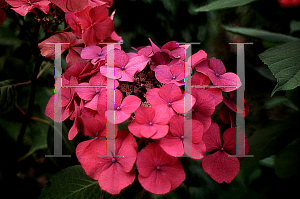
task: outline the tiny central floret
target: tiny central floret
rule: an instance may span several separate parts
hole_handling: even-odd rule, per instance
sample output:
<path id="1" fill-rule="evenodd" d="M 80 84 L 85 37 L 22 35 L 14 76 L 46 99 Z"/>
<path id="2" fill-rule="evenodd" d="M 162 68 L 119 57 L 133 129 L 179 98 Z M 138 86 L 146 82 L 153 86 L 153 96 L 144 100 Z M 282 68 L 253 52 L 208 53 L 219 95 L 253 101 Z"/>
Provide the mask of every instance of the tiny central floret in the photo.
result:
<path id="1" fill-rule="evenodd" d="M 224 151 L 224 148 L 221 148 L 221 151 Z"/>
<path id="2" fill-rule="evenodd" d="M 120 107 L 115 108 L 118 110 L 120 110 Z"/>
<path id="3" fill-rule="evenodd" d="M 103 53 L 99 53 L 98 56 L 101 56 L 102 54 Z"/>
<path id="4" fill-rule="evenodd" d="M 112 162 L 115 163 L 116 161 L 116 159 L 114 158 L 112 158 Z"/>
<path id="5" fill-rule="evenodd" d="M 174 75 L 172 78 L 173 80 L 177 78 L 175 77 Z"/>
<path id="6" fill-rule="evenodd" d="M 71 101 L 71 99 L 68 100 Z"/>
<path id="7" fill-rule="evenodd" d="M 184 139 L 184 136 L 181 136 L 180 139 Z"/>
<path id="8" fill-rule="evenodd" d="M 219 74 L 218 73 L 214 74 L 217 76 L 215 77 L 219 77 Z"/>
<path id="9" fill-rule="evenodd" d="M 151 122 L 148 124 L 151 126 L 154 124 Z"/>
<path id="10" fill-rule="evenodd" d="M 121 67 L 122 70 L 126 70 L 125 69 L 124 65 L 123 67 Z"/>
<path id="11" fill-rule="evenodd" d="M 168 103 L 168 105 L 170 108 L 172 104 L 170 103 Z"/>
<path id="12" fill-rule="evenodd" d="M 100 91 L 98 90 L 94 91 L 98 94 Z"/>
<path id="13" fill-rule="evenodd" d="M 159 166 L 157 166 L 157 170 L 160 170 L 162 168 Z"/>

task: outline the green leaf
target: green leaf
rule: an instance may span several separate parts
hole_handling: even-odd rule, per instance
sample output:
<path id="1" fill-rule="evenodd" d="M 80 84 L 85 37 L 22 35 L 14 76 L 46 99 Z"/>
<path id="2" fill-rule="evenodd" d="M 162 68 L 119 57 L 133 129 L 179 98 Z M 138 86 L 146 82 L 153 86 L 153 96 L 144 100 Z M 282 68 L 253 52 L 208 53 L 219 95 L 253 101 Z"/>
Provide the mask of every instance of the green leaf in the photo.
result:
<path id="1" fill-rule="evenodd" d="M 1 45 L 10 46 L 17 46 L 21 45 L 23 41 L 18 38 L 17 37 L 16 31 L 13 30 L 7 27 L 1 26 L 0 27 L 0 43 Z"/>
<path id="2" fill-rule="evenodd" d="M 275 157 L 275 172 L 279 177 L 283 178 L 290 177 L 296 175 L 300 173 L 299 166 L 300 168 L 300 144 L 299 139 L 291 143 L 280 153 Z"/>
<path id="3" fill-rule="evenodd" d="M 299 113 L 290 113 L 283 118 L 279 121 L 271 121 L 266 124 L 259 127 L 257 129 L 253 134 L 248 140 L 249 148 L 249 155 L 254 155 L 254 157 L 249 157 L 243 158 L 240 162 L 242 167 L 243 166 L 271 156 L 278 153 L 284 149 L 294 138 L 298 136 L 298 125 L 300 117 Z"/>
<path id="4" fill-rule="evenodd" d="M 17 96 L 16 87 L 13 85 L 12 80 L 6 80 L 0 82 L 0 115 L 4 115 L 5 114 L 13 109 L 15 105 L 17 100 Z"/>
<path id="5" fill-rule="evenodd" d="M 29 156 L 31 155 L 38 150 L 47 148 L 47 131 L 50 125 L 35 121 L 31 121 L 28 126 L 29 130 L 28 132 L 27 130 L 24 136 L 24 144 L 29 145 L 30 147 L 29 151 L 23 156 L 18 160 L 20 160 L 24 159 Z"/>
<path id="6" fill-rule="evenodd" d="M 273 74 L 277 79 L 277 84 L 272 92 L 271 96 L 273 96 L 275 92 L 282 90 L 291 90 L 299 86 L 300 82 L 300 40 L 294 42 L 290 42 L 267 50 L 259 55 L 259 57 L 264 63 L 268 65 L 270 69 Z"/>
<path id="7" fill-rule="evenodd" d="M 250 3 L 255 1 L 257 0 L 216 0 L 218 1 L 213 1 L 213 2 L 205 6 L 203 6 L 192 11 L 197 12 L 205 12 L 209 11 L 225 9 L 230 8 L 242 6 Z"/>
<path id="8" fill-rule="evenodd" d="M 292 109 L 296 111 L 298 111 L 299 110 L 297 106 L 292 103 L 287 97 L 283 96 L 275 96 L 265 103 L 265 108 L 268 109 L 276 108 L 280 106 L 284 106 Z"/>
<path id="9" fill-rule="evenodd" d="M 86 198 L 91 199 L 98 199 L 105 194 L 103 190 L 99 187 L 98 181 L 91 178 L 86 174 L 81 165 L 75 165 L 77 166 L 72 166 L 65 169 L 61 171 L 52 177 L 43 190 L 39 198 L 40 199 L 82 199 Z"/>
<path id="10" fill-rule="evenodd" d="M 300 21 L 298 21 L 292 20 L 290 23 L 290 32 L 291 34 L 295 32 L 300 31 Z"/>
<path id="11" fill-rule="evenodd" d="M 254 69 L 264 77 L 272 81 L 275 81 L 276 83 L 276 79 L 268 67 L 269 66 L 264 65 L 260 67 L 255 67 Z"/>
<path id="12" fill-rule="evenodd" d="M 269 31 L 251 28 L 241 27 L 235 27 L 223 26 L 225 29 L 226 30 L 233 33 L 238 34 L 245 36 L 251 37 L 263 40 L 271 41 L 276 42 L 286 42 L 299 41 L 299 38 L 291 36 L 278 33 L 269 32 Z"/>

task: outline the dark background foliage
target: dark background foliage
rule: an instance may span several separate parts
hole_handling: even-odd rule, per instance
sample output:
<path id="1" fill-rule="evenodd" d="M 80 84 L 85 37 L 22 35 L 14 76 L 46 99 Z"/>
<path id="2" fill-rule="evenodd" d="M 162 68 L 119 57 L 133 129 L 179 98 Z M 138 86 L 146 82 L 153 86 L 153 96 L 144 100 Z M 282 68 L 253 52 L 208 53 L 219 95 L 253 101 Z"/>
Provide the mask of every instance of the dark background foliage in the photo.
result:
<path id="1" fill-rule="evenodd" d="M 295 21 L 300 21 L 299 8 L 290 8 L 284 9 L 279 6 L 276 0 L 260 0 L 244 6 L 209 12 L 197 12 L 191 11 L 208 3 L 207 1 L 191 0 L 115 0 L 111 12 L 116 8 L 116 14 L 114 19 L 116 32 L 123 38 L 124 43 L 122 47 L 126 52 L 133 51 L 130 47 L 138 47 L 150 44 L 148 37 L 159 46 L 173 40 L 180 42 L 201 42 L 201 44 L 192 46 L 193 54 L 201 49 L 205 50 L 209 57 L 216 57 L 224 62 L 227 71 L 236 72 L 236 45 L 229 45 L 230 42 L 253 42 L 253 45 L 246 45 L 245 49 L 246 63 L 246 83 L 245 98 L 250 107 L 250 112 L 246 119 L 246 133 L 249 138 L 250 152 L 255 158 L 245 158 L 241 160 L 241 170 L 237 177 L 229 184 L 224 183 L 219 184 L 212 180 L 201 168 L 201 162 L 189 159 L 182 159 L 187 178 L 179 188 L 163 196 L 156 196 L 145 192 L 137 182 L 123 191 L 116 198 L 256 198 L 293 197 L 297 193 L 299 173 L 299 137 L 297 125 L 299 121 L 300 95 L 300 87 L 287 91 L 279 91 L 271 98 L 271 94 L 276 84 L 276 79 L 266 65 L 257 56 L 268 48 L 278 45 L 278 43 L 233 34 L 225 30 L 222 25 L 233 27 L 245 27 L 254 28 L 300 37 L 300 28 L 294 28 Z M 44 158 L 48 154 L 53 154 L 53 131 L 52 121 L 44 115 L 46 105 L 53 92 L 53 62 L 46 60 L 42 63 L 42 67 L 47 67 L 38 79 L 32 117 L 43 119 L 43 123 L 34 118 L 30 120 L 21 145 L 16 142 L 24 119 L 22 111 L 27 110 L 30 87 L 26 82 L 30 80 L 36 59 L 33 55 L 32 45 L 26 37 L 26 30 L 34 32 L 37 23 L 32 12 L 25 17 L 25 26 L 21 30 L 15 20 L 22 21 L 12 10 L 6 9 L 6 20 L 0 27 L 0 85 L 1 89 L 0 108 L 0 197 L 19 198 L 38 198 L 42 189 L 52 176 L 63 169 L 78 164 L 75 153 L 75 148 L 79 142 L 86 139 L 79 134 L 73 141 L 67 141 L 67 133 L 73 121 L 64 122 L 63 154 L 71 155 L 71 158 Z M 229 128 L 221 122 L 218 115 L 220 106 L 218 106 L 212 120 L 218 122 L 223 129 Z M 38 36 L 40 40 L 45 36 L 41 28 Z M 62 24 L 58 27 L 62 30 L 66 24 Z"/>

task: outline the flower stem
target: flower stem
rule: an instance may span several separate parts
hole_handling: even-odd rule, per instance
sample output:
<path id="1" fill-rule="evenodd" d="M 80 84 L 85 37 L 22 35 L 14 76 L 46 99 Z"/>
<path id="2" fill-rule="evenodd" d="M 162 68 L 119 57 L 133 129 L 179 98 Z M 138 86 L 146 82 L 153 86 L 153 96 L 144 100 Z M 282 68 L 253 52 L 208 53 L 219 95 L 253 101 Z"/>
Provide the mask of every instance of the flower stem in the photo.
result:
<path id="1" fill-rule="evenodd" d="M 23 140 L 25 133 L 26 130 L 33 112 L 34 103 L 36 92 L 37 83 L 37 79 L 39 72 L 41 64 L 42 64 L 43 58 L 40 54 L 40 51 L 38 47 L 38 40 L 37 42 L 38 35 L 38 31 L 35 31 L 33 35 L 29 38 L 32 48 L 33 54 L 35 58 L 35 63 L 33 71 L 31 78 L 31 85 L 29 98 L 27 111 L 26 111 L 23 123 L 22 124 L 19 135 L 18 134 L 17 144 L 17 148 L 20 149 L 22 145 Z M 39 29 L 40 24 L 38 22 L 37 25 L 36 29 Z"/>

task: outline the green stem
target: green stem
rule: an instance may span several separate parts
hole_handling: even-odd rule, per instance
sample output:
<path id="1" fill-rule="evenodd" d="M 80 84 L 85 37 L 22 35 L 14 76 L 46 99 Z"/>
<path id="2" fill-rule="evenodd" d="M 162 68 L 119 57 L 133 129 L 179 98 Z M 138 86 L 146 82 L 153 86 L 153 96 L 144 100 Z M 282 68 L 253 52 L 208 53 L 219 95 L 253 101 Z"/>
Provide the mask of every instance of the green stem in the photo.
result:
<path id="1" fill-rule="evenodd" d="M 38 76 L 41 64 L 42 64 L 43 58 L 40 53 L 40 51 L 38 47 L 38 40 L 37 42 L 38 35 L 38 31 L 36 31 L 30 38 L 30 42 L 33 50 L 33 54 L 34 56 L 36 61 L 35 64 L 31 78 L 31 85 L 29 99 L 28 106 L 27 110 L 25 114 L 24 121 L 22 124 L 20 132 L 18 136 L 17 143 L 17 147 L 20 148 L 21 148 L 24 136 L 31 117 L 33 112 L 34 102 L 36 93 L 37 81 L 37 76 Z M 38 30 L 40 25 L 38 22 L 37 27 Z"/>

